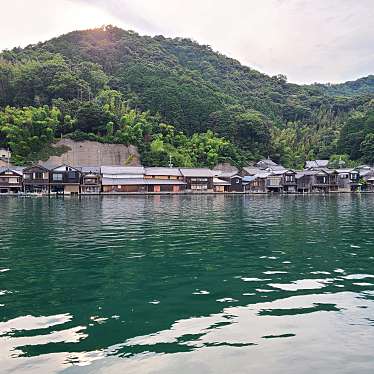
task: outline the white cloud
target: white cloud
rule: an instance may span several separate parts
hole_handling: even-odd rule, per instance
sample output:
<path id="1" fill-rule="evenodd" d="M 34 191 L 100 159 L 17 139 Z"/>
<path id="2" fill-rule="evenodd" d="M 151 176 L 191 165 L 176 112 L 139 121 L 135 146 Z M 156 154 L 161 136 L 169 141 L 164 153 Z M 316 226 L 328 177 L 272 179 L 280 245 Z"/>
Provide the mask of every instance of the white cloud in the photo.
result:
<path id="1" fill-rule="evenodd" d="M 9 8 L 8 23 L 12 25 L 4 36 L 5 26 L 0 26 L 0 47 L 9 47 L 14 45 L 14 41 L 21 40 L 18 44 L 29 38 L 33 41 L 44 40 L 56 35 L 73 29 L 97 26 L 110 23 L 145 34 L 190 37 L 246 64 L 270 75 L 282 73 L 287 75 L 290 81 L 307 83 L 317 81 L 340 82 L 373 73 L 374 48 L 374 4 L 372 0 L 235 0 L 229 1 L 222 0 L 53 0 L 56 11 L 52 9 L 51 1 L 41 0 L 27 1 L 13 0 L 4 8 Z M 28 8 L 15 11 L 16 3 L 27 3 Z M 17 26 L 30 25 L 20 30 Z M 35 8 L 35 3 L 39 3 L 39 8 Z"/>

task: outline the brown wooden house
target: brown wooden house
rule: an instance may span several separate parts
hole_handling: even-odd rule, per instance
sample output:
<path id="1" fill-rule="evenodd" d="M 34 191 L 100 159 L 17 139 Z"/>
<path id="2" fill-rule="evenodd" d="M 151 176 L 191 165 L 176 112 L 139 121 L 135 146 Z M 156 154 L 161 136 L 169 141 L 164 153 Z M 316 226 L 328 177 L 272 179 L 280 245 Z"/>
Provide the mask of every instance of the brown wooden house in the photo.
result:
<path id="1" fill-rule="evenodd" d="M 283 173 L 282 178 L 283 192 L 288 193 L 295 193 L 297 192 L 297 188 L 296 173 L 294 170 L 288 170 Z"/>
<path id="2" fill-rule="evenodd" d="M 183 180 L 182 174 L 179 168 L 163 167 L 145 167 L 145 178 L 147 186 L 147 191 L 156 193 L 161 192 L 170 192 L 177 193 L 183 191 L 185 188 L 186 184 Z"/>
<path id="3" fill-rule="evenodd" d="M 16 168 L 18 167 L 10 168 L 4 167 L 6 168 L 0 168 L 0 193 L 18 193 L 23 191 L 23 175 L 22 168 Z"/>
<path id="4" fill-rule="evenodd" d="M 222 171 L 224 172 L 217 172 L 217 178 L 218 178 L 227 182 L 229 182 L 230 186 L 226 189 L 231 192 L 243 192 L 243 177 L 241 176 L 236 172 L 226 172 Z"/>
<path id="5" fill-rule="evenodd" d="M 186 183 L 186 188 L 191 191 L 196 192 L 209 191 L 213 191 L 213 179 L 215 174 L 212 170 L 205 168 L 180 168 L 181 173 Z"/>
<path id="6" fill-rule="evenodd" d="M 48 168 L 41 165 L 34 165 L 23 170 L 23 175 L 24 193 L 34 193 L 49 194 L 50 188 L 50 171 Z"/>
<path id="7" fill-rule="evenodd" d="M 101 191 L 101 180 L 100 167 L 96 166 L 82 166 L 81 168 L 80 166 L 81 174 L 81 194 L 99 194 Z"/>

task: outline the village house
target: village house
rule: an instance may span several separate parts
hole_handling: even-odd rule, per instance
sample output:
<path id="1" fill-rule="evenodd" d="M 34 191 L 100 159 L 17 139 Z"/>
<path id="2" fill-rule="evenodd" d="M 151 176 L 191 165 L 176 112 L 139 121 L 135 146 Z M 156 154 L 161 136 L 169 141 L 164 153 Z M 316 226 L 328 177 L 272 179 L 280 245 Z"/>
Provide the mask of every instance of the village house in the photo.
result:
<path id="1" fill-rule="evenodd" d="M 49 194 L 50 190 L 50 171 L 47 167 L 40 165 L 34 165 L 23 170 L 23 175 L 24 193 L 28 193 Z"/>
<path id="2" fill-rule="evenodd" d="M 145 167 L 145 180 L 147 187 L 147 192 L 173 192 L 175 193 L 183 191 L 185 188 L 186 184 L 183 180 L 182 172 L 178 168 L 164 167 Z"/>
<path id="3" fill-rule="evenodd" d="M 355 191 L 359 188 L 360 184 L 359 182 L 360 176 L 358 171 L 354 169 L 337 169 L 336 171 L 338 174 L 338 191 L 341 192 L 351 192 Z"/>
<path id="4" fill-rule="evenodd" d="M 99 194 L 101 191 L 101 180 L 100 167 L 98 166 L 82 166 L 81 168 L 80 166 L 81 174 L 81 193 L 84 194 Z"/>
<path id="5" fill-rule="evenodd" d="M 245 187 L 245 191 L 247 192 L 254 193 L 264 193 L 268 192 L 266 184 L 267 184 L 267 179 L 271 173 L 265 171 L 261 171 L 256 174 L 252 176 L 247 176 L 243 177 L 243 183 Z"/>
<path id="6" fill-rule="evenodd" d="M 360 181 L 362 182 L 362 186 L 360 182 L 360 186 L 363 191 L 370 192 L 374 192 L 374 168 L 366 167 L 360 167 Z"/>
<path id="7" fill-rule="evenodd" d="M 304 170 L 306 171 L 297 172 L 295 176 L 296 184 L 296 188 L 298 193 L 308 193 L 312 192 L 312 187 L 314 183 L 315 176 L 318 172 L 319 171 L 308 170 Z"/>
<path id="8" fill-rule="evenodd" d="M 144 177 L 145 172 L 144 167 L 140 166 L 129 167 L 117 166 L 101 166 L 102 183 L 102 191 L 105 193 L 111 193 L 115 192 L 118 193 L 141 192 L 147 192 L 147 183 Z"/>
<path id="9" fill-rule="evenodd" d="M 186 189 L 194 192 L 209 191 L 213 191 L 213 180 L 215 173 L 211 170 L 207 168 L 180 168 L 181 173 L 186 183 Z"/>
<path id="10" fill-rule="evenodd" d="M 0 167 L 0 194 L 18 193 L 22 192 L 23 188 L 23 168 L 17 167 L 7 168 L 9 167 Z"/>
<path id="11" fill-rule="evenodd" d="M 79 195 L 80 191 L 81 170 L 77 167 L 75 167 L 64 164 L 50 169 L 50 193 L 52 194 L 75 195 Z"/>
<path id="12" fill-rule="evenodd" d="M 237 171 L 230 171 L 232 172 L 224 171 L 217 171 L 216 179 L 217 178 L 221 180 L 229 183 L 229 185 L 225 185 L 226 187 L 225 191 L 230 192 L 243 192 L 243 177 L 239 175 Z"/>
<path id="13" fill-rule="evenodd" d="M 213 180 L 213 188 L 214 192 L 222 192 L 220 193 L 226 192 L 230 192 L 231 183 L 225 180 L 221 179 L 217 177 L 214 177 Z"/>
<path id="14" fill-rule="evenodd" d="M 278 170 L 280 171 L 271 171 L 267 177 L 266 180 L 266 188 L 268 192 L 276 192 L 278 193 L 283 191 L 283 177 L 284 171 L 282 170 Z"/>
<path id="15" fill-rule="evenodd" d="M 282 175 L 282 180 L 283 192 L 288 193 L 295 193 L 297 192 L 297 188 L 296 173 L 294 170 L 286 170 Z"/>

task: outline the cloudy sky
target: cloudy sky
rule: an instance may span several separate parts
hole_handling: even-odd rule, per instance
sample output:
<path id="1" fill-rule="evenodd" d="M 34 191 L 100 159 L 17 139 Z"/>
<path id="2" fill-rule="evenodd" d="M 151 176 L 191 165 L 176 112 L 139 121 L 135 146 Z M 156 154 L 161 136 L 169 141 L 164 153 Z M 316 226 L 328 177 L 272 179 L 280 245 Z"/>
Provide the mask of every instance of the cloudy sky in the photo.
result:
<path id="1" fill-rule="evenodd" d="M 374 0 L 113 0 L 0 0 L 1 9 L 0 36 L 0 49 L 10 48 L 46 40 L 57 35 L 77 29 L 90 28 L 110 24 L 137 31 L 141 34 L 189 37 L 201 43 L 210 45 L 215 49 L 267 74 L 286 74 L 289 81 L 299 83 L 326 82 L 342 82 L 374 73 Z"/>

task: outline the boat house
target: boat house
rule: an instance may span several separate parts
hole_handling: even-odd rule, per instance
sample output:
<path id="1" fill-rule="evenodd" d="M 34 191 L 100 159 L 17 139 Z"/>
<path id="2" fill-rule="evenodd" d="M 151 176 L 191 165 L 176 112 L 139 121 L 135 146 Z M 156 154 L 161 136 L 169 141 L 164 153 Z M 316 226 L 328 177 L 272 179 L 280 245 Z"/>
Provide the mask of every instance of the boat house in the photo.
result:
<path id="1" fill-rule="evenodd" d="M 73 195 L 79 195 L 80 191 L 81 170 L 77 167 L 73 167 L 65 164 L 50 169 L 50 193 L 54 194 Z"/>
<path id="2" fill-rule="evenodd" d="M 81 174 L 81 193 L 84 194 L 97 194 L 101 192 L 101 180 L 100 167 L 98 166 L 82 166 L 81 168 L 80 166 Z"/>
<path id="3" fill-rule="evenodd" d="M 102 191 L 105 193 L 111 193 L 115 192 L 119 193 L 138 192 L 147 192 L 147 183 L 144 177 L 145 172 L 144 167 L 140 166 L 134 167 L 112 166 L 101 166 L 102 186 Z"/>
<path id="4" fill-rule="evenodd" d="M 5 194 L 13 193 L 17 193 L 22 192 L 23 188 L 23 168 L 15 167 L 10 168 L 4 167 L 0 167 L 0 193 Z"/>
<path id="5" fill-rule="evenodd" d="M 147 185 L 147 192 L 179 192 L 185 189 L 186 184 L 183 180 L 182 174 L 179 168 L 163 167 L 145 167 L 145 181 Z"/>
<path id="6" fill-rule="evenodd" d="M 179 168 L 186 184 L 187 190 L 198 192 L 199 191 L 213 191 L 213 180 L 215 173 L 211 170 L 207 168 Z"/>
<path id="7" fill-rule="evenodd" d="M 49 194 L 50 190 L 50 171 L 47 167 L 40 165 L 34 165 L 23 170 L 23 174 L 24 192 L 27 193 L 32 193 Z"/>

